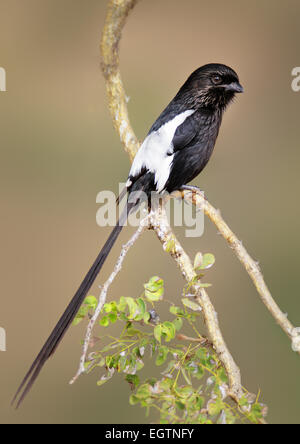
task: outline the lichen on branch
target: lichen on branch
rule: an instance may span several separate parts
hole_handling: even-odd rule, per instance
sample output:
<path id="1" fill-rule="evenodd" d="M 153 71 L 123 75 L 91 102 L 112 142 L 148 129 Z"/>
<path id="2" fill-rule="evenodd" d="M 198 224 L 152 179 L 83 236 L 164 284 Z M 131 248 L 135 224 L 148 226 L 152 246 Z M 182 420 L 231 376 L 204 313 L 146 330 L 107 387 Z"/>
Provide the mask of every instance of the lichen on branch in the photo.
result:
<path id="1" fill-rule="evenodd" d="M 139 147 L 139 143 L 130 124 L 128 113 L 126 96 L 119 68 L 119 45 L 121 40 L 122 32 L 128 16 L 130 12 L 138 2 L 140 0 L 109 0 L 107 15 L 101 39 L 102 69 L 106 82 L 106 87 L 107 91 L 109 108 L 114 125 L 126 152 L 132 161 Z"/>

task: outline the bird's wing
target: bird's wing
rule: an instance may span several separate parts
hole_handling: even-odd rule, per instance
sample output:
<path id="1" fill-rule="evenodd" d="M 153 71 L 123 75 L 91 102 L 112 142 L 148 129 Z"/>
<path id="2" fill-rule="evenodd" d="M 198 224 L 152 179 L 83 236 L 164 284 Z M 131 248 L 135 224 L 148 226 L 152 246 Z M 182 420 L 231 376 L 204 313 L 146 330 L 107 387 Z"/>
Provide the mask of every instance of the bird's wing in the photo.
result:
<path id="1" fill-rule="evenodd" d="M 197 115 L 196 114 L 189 117 L 177 128 L 172 141 L 173 147 L 173 158 L 168 180 L 165 185 L 165 188 L 169 193 L 192 181 L 203 169 L 206 165 L 212 153 L 219 130 L 221 119 L 214 119 L 203 113 Z"/>
<path id="2" fill-rule="evenodd" d="M 173 151 L 174 153 L 187 147 L 193 145 L 194 140 L 199 133 L 199 122 L 195 115 L 193 114 L 186 119 L 182 124 L 178 126 L 176 130 L 172 141 L 173 147 Z"/>

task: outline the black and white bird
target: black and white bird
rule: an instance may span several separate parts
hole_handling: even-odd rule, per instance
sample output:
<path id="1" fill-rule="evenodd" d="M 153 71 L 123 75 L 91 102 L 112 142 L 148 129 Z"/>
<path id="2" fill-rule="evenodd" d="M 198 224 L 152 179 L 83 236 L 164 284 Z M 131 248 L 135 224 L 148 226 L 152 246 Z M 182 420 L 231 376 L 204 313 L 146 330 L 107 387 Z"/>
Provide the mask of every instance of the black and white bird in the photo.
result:
<path id="1" fill-rule="evenodd" d="M 225 109 L 232 101 L 236 93 L 243 93 L 243 88 L 239 82 L 238 74 L 229 67 L 221 64 L 208 64 L 193 72 L 170 103 L 154 123 L 139 150 L 131 167 L 126 187 L 129 196 L 135 192 L 143 192 L 149 196 L 152 192 L 161 193 L 166 191 L 170 193 L 189 183 L 202 171 L 211 157 L 219 131 Z M 124 220 L 138 203 L 134 199 L 128 201 L 125 211 L 118 222 L 61 318 L 30 368 L 19 388 L 14 398 L 13 403 L 17 400 L 17 407 L 21 404 L 40 372 L 44 364 L 55 351 L 80 308 L 89 290 L 94 282 L 124 225 Z"/>

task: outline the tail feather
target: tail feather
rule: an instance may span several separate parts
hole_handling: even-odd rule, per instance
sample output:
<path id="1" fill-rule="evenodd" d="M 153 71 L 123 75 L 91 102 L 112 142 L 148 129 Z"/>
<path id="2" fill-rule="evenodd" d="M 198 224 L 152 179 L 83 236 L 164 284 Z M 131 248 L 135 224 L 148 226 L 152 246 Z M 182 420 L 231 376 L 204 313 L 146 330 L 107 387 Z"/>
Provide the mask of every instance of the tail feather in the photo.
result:
<path id="1" fill-rule="evenodd" d="M 49 337 L 24 378 L 13 399 L 12 404 L 18 399 L 16 406 L 18 408 L 30 390 L 41 371 L 45 363 L 56 350 L 80 308 L 86 296 L 102 267 L 109 253 L 117 239 L 121 231 L 130 211 L 136 204 L 127 204 L 118 223 L 114 228 L 98 256 L 90 269 L 84 279 L 76 293 Z"/>

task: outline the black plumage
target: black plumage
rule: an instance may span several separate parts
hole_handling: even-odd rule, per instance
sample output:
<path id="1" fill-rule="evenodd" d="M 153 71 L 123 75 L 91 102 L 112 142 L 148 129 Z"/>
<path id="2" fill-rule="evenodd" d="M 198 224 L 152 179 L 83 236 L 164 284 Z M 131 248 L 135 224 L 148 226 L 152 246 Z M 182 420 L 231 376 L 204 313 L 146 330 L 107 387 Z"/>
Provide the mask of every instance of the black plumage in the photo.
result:
<path id="1" fill-rule="evenodd" d="M 141 151 L 147 139 L 160 132 L 162 128 L 184 113 L 189 110 L 193 113 L 187 116 L 177 127 L 170 144 L 165 151 L 161 153 L 163 162 L 163 155 L 172 156 L 171 168 L 168 174 L 168 179 L 162 188 L 156 187 L 153 191 L 166 191 L 171 192 L 194 179 L 205 167 L 212 154 L 219 131 L 224 111 L 234 98 L 235 94 L 243 92 L 238 76 L 235 71 L 225 65 L 217 64 L 208 64 L 194 71 L 184 84 L 176 95 L 152 126 L 142 146 Z M 151 150 L 145 150 L 145 158 L 140 169 L 134 170 L 136 158 L 131 169 L 129 177 L 131 183 L 128 188 L 130 192 L 137 178 L 141 177 L 141 171 L 151 171 Z"/>
<path id="2" fill-rule="evenodd" d="M 145 192 L 149 197 L 152 192 L 158 193 L 166 191 L 171 192 L 192 181 L 203 169 L 211 157 L 219 131 L 224 110 L 233 99 L 235 94 L 243 91 L 236 73 L 229 67 L 219 64 L 209 64 L 198 69 L 190 76 L 174 98 L 162 113 L 152 126 L 134 161 L 130 171 L 127 186 L 128 194 L 135 192 Z M 19 406 L 34 383 L 47 359 L 54 353 L 76 315 L 88 292 L 95 280 L 113 246 L 116 241 L 129 214 L 139 203 L 138 198 L 129 200 L 121 217 L 76 293 L 23 380 L 13 400 Z"/>
<path id="3" fill-rule="evenodd" d="M 213 112 L 202 109 L 197 111 L 187 119 L 181 126 L 177 128 L 173 141 L 174 149 L 174 156 L 168 181 L 167 182 L 165 188 L 169 193 L 192 181 L 204 168 L 208 162 L 212 154 L 219 131 L 222 118 L 222 110 L 216 110 Z"/>

